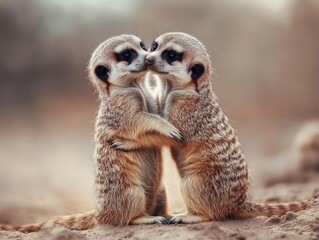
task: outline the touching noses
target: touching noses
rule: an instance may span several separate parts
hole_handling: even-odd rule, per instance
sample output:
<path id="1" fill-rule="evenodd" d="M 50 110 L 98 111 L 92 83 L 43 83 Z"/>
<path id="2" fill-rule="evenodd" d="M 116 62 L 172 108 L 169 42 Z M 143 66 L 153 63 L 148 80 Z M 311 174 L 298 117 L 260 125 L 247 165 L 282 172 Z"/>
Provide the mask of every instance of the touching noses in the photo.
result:
<path id="1" fill-rule="evenodd" d="M 149 66 L 153 65 L 155 61 L 154 57 L 150 56 L 146 56 L 145 60 L 145 64 L 148 66 Z"/>

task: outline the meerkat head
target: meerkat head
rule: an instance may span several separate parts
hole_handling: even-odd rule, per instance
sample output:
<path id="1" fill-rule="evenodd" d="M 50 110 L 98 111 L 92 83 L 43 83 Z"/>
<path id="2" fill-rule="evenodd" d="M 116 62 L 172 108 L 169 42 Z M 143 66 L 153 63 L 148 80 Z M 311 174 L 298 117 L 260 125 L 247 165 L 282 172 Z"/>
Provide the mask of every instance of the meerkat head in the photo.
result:
<path id="1" fill-rule="evenodd" d="M 196 38 L 185 33 L 175 32 L 174 32 L 161 35 L 154 40 L 147 56 L 145 59 L 145 63 L 150 70 L 161 75 L 161 78 L 169 81 L 174 87 L 184 87 L 194 83 L 197 88 L 197 85 L 201 80 L 209 78 L 212 70 L 209 56 L 203 44 Z"/>
<path id="2" fill-rule="evenodd" d="M 119 36 L 113 37 L 100 44 L 94 52 L 90 60 L 88 68 L 90 81 L 97 87 L 100 94 L 108 94 L 112 87 L 112 86 L 121 87 L 126 87 L 130 86 L 143 77 L 146 73 L 146 67 L 144 61 L 148 52 L 144 44 L 141 39 L 133 35 L 121 35 Z"/>

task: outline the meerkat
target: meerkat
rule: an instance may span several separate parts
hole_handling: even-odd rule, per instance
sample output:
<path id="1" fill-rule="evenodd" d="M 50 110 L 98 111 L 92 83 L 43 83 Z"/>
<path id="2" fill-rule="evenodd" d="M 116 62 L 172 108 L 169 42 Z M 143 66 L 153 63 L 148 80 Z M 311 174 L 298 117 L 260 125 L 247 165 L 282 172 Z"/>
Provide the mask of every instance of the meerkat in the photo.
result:
<path id="1" fill-rule="evenodd" d="M 179 130 L 166 120 L 148 111 L 154 105 L 147 103 L 145 85 L 146 66 L 143 61 L 148 53 L 140 38 L 133 36 L 124 35 L 111 39 L 99 46 L 92 56 L 89 66 L 90 78 L 98 91 L 100 98 L 100 108 L 96 123 L 95 138 L 96 146 L 95 155 L 97 170 L 96 174 L 97 200 L 96 216 L 99 223 L 110 223 L 114 225 L 153 223 L 165 223 L 166 219 L 161 216 L 150 216 L 159 212 L 157 203 L 158 197 L 162 200 L 163 196 L 160 192 L 161 166 L 160 148 L 152 146 L 148 148 L 146 147 L 127 152 L 117 149 L 120 144 L 112 139 L 130 139 L 138 141 L 146 137 L 155 141 L 183 142 L 183 137 Z"/>
<path id="2" fill-rule="evenodd" d="M 319 177 L 319 121 L 314 121 L 303 125 L 296 135 L 291 148 L 293 157 L 295 157 L 298 162 L 298 164 L 295 169 L 285 173 L 278 177 L 273 177 L 270 179 L 265 181 L 265 186 L 269 187 L 278 184 L 283 183 L 287 183 L 306 182 L 312 179 Z"/>
<path id="3" fill-rule="evenodd" d="M 95 148 L 96 180 L 95 178 L 97 200 L 96 209 L 86 213 L 60 217 L 54 220 L 39 224 L 15 225 L 0 225 L 0 230 L 16 230 L 24 232 L 32 232 L 39 231 L 45 223 L 51 223 L 60 225 L 77 230 L 91 229 L 98 225 L 107 223 L 115 225 L 166 223 L 166 217 L 153 215 L 166 215 L 165 193 L 160 189 L 161 170 L 161 159 L 160 148 L 154 146 L 141 148 L 134 151 L 126 152 L 116 149 L 118 145 L 111 139 L 131 139 L 138 141 L 148 134 L 148 139 L 154 139 L 157 144 L 161 141 L 175 143 L 183 140 L 181 133 L 168 121 L 148 112 L 148 110 L 155 111 L 154 104 L 148 102 L 147 97 L 150 97 L 144 87 L 145 83 L 146 67 L 144 63 L 144 58 L 148 53 L 141 39 L 132 35 L 122 35 L 105 40 L 93 53 L 88 66 L 89 77 L 99 94 L 100 106 L 95 127 Z"/>
<path id="4" fill-rule="evenodd" d="M 312 201 L 295 202 L 283 204 L 259 204 L 248 201 L 247 196 L 249 185 L 249 176 L 246 162 L 237 137 L 227 118 L 221 109 L 212 88 L 211 78 L 212 70 L 210 58 L 205 48 L 201 42 L 188 34 L 176 32 L 164 34 L 155 39 L 145 62 L 150 70 L 159 76 L 166 94 L 162 94 L 162 116 L 182 132 L 185 139 L 185 145 L 180 147 L 173 146 L 172 151 L 181 179 L 181 188 L 188 213 L 171 218 L 169 223 L 193 223 L 230 218 L 240 219 L 261 216 L 283 215 L 288 211 L 298 211 L 306 208 Z M 133 141 L 123 145 L 125 150 L 134 149 Z"/>

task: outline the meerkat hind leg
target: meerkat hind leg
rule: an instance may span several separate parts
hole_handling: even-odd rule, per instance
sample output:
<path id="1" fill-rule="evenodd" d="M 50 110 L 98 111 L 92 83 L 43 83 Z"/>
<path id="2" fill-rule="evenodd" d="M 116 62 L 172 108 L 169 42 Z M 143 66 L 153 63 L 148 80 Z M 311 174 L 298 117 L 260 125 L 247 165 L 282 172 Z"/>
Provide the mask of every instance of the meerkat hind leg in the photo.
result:
<path id="1" fill-rule="evenodd" d="M 145 224 L 157 224 L 155 223 L 164 224 L 168 224 L 168 220 L 164 217 L 160 216 L 150 216 L 146 215 L 135 219 L 131 222 L 132 225 Z"/>
<path id="2" fill-rule="evenodd" d="M 194 223 L 207 222 L 212 220 L 208 217 L 200 215 L 192 214 L 193 213 L 189 213 L 185 214 L 179 215 L 173 217 L 169 220 L 169 224 L 188 223 Z"/>
<path id="3" fill-rule="evenodd" d="M 159 216 L 163 216 L 168 217 L 167 208 L 167 200 L 166 193 L 165 189 L 161 189 L 157 196 L 156 203 L 156 207 L 152 215 Z"/>

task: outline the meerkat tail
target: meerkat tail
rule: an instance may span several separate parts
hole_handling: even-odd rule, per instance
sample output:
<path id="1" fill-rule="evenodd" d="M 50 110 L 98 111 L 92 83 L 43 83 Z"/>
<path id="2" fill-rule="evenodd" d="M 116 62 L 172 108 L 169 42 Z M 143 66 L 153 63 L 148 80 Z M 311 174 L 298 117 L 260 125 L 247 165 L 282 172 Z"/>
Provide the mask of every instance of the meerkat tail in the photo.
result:
<path id="1" fill-rule="evenodd" d="M 274 215 L 280 216 L 285 215 L 288 211 L 297 212 L 303 210 L 304 210 L 313 203 L 314 199 L 310 200 L 301 201 L 285 203 L 267 204 L 262 204 L 250 202 L 246 202 L 241 205 L 235 213 L 234 216 L 235 218 L 242 219 L 253 218 L 259 216 L 263 216 L 270 217 Z"/>
<path id="2" fill-rule="evenodd" d="M 41 230 L 44 225 L 50 223 L 63 226 L 70 229 L 75 230 L 84 230 L 91 229 L 95 228 L 98 224 L 94 211 L 84 213 L 71 215 L 63 216 L 56 218 L 56 219 L 41 223 L 30 224 L 20 225 L 1 225 L 0 223 L 0 230 L 11 231 L 19 231 L 24 233 L 37 232 Z"/>

